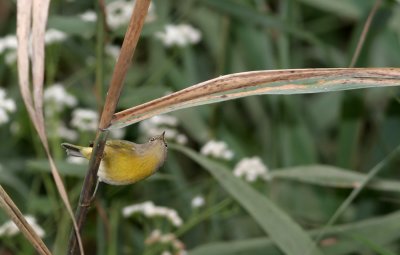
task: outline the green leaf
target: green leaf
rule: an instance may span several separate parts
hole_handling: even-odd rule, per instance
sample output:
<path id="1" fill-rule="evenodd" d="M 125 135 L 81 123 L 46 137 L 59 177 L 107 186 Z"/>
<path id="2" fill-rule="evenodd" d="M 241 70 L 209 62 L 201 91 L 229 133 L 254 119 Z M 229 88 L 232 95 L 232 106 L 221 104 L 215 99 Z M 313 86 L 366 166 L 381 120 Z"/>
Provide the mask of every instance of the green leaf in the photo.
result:
<path id="1" fill-rule="evenodd" d="M 354 18 L 359 19 L 362 13 L 362 9 L 360 9 L 360 1 L 354 2 L 356 1 L 342 0 L 331 1 L 329 0 L 299 0 L 302 2 L 325 11 L 330 12 L 336 15 L 343 17 Z"/>
<path id="2" fill-rule="evenodd" d="M 326 243 L 321 245 L 321 249 L 328 255 L 334 255 L 347 254 L 365 249 L 372 248 L 369 244 L 354 242 L 354 239 L 360 239 L 372 241 L 376 245 L 382 245 L 387 244 L 399 238 L 400 234 L 398 230 L 400 227 L 400 211 L 386 216 L 378 217 L 354 223 L 331 227 L 326 231 L 327 237 L 331 240 L 331 244 Z M 218 255 L 255 254 L 268 254 L 270 255 L 281 254 L 273 242 L 268 238 L 255 238 L 251 239 L 211 243 L 199 246 L 190 251 L 189 255 Z M 313 237 L 317 236 L 320 230 L 316 229 L 308 232 Z"/>
<path id="3" fill-rule="evenodd" d="M 331 166 L 323 165 L 311 165 L 307 166 L 302 166 L 289 168 L 279 169 L 270 172 L 273 179 L 293 180 L 308 183 L 324 186 L 327 186 L 337 188 L 354 188 L 361 184 L 367 177 L 367 175 L 360 173 Z M 366 188 L 382 191 L 393 192 L 400 192 L 400 181 L 395 181 L 375 178 L 367 184 Z"/>
<path id="4" fill-rule="evenodd" d="M 192 150 L 181 146 L 175 145 L 171 147 L 187 155 L 211 173 L 214 177 L 238 203 L 240 203 L 257 222 L 260 226 L 271 238 L 285 254 L 295 255 L 302 254 L 308 254 L 312 248 L 315 254 L 322 254 L 315 246 L 309 237 L 296 222 L 295 222 L 284 212 L 273 203 L 266 197 L 256 191 L 246 183 L 240 179 L 233 176 L 231 172 L 224 166 L 198 154 Z"/>

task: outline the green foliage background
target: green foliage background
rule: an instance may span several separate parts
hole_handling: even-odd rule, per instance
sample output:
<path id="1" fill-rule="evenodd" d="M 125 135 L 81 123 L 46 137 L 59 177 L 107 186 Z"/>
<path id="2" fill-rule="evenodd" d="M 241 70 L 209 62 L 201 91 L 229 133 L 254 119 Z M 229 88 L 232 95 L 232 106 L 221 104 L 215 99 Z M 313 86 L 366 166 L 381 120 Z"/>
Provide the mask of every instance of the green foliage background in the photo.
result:
<path id="1" fill-rule="evenodd" d="M 231 170 L 242 157 L 259 156 L 277 177 L 270 182 L 258 182 L 251 187 L 272 201 L 305 229 L 321 229 L 348 196 L 354 184 L 362 181 L 366 174 L 400 144 L 400 95 L 398 87 L 303 95 L 253 97 L 183 110 L 172 114 L 180 119 L 180 130 L 190 138 L 187 147 L 197 151 L 210 139 L 224 140 L 236 154 L 231 162 L 218 162 Z M 146 24 L 119 105 L 121 110 L 220 75 L 251 70 L 330 67 L 348 67 L 363 26 L 375 0 L 300 0 L 296 1 L 226 0 L 154 0 L 157 20 Z M 96 250 L 96 254 L 159 254 L 159 250 L 146 247 L 143 241 L 154 226 L 168 229 L 161 221 L 146 218 L 124 219 L 121 214 L 122 207 L 147 200 L 176 209 L 186 223 L 175 231 L 191 254 L 267 254 L 283 254 L 270 241 L 258 222 L 201 166 L 177 150 L 170 149 L 167 163 L 156 176 L 131 186 L 101 186 L 96 205 L 89 217 L 83 236 L 89 252 Z M 0 127 L 0 155 L 1 169 L 0 180 L 22 211 L 36 216 L 46 232 L 45 241 L 57 255 L 65 252 L 70 229 L 70 221 L 58 197 L 42 150 L 19 95 L 16 65 L 6 65 L 4 55 L 0 55 L 0 83 L 17 102 L 17 110 L 9 123 Z M 102 45 L 96 37 L 113 44 L 121 44 L 125 29 L 110 31 L 99 37 L 96 24 L 81 21 L 77 15 L 89 9 L 97 9 L 95 1 L 55 1 L 51 3 L 48 26 L 69 33 L 67 41 L 46 47 L 46 85 L 61 81 L 78 98 L 80 107 L 100 109 L 115 60 L 107 56 L 100 56 L 95 50 Z M 352 204 L 343 212 L 337 223 L 351 229 L 338 239 L 337 227 L 327 227 L 328 238 L 321 244 L 327 254 L 400 254 L 398 224 L 400 174 L 398 161 L 390 162 L 378 175 L 388 181 L 373 189 L 367 186 Z M 373 21 L 356 67 L 396 67 L 400 65 L 400 6 L 397 1 L 383 1 Z M 203 37 L 200 43 L 191 46 L 166 48 L 153 34 L 169 23 L 188 23 L 201 30 Z M 51 142 L 53 151 L 65 180 L 72 203 L 76 205 L 86 168 L 65 163 L 59 139 L 53 138 Z M 0 3 L 0 32 L 2 36 L 15 33 L 15 4 L 6 0 Z M 33 248 L 21 237 L 0 238 L 0 254 L 34 254 Z M 206 199 L 206 206 L 195 210 L 190 207 L 191 199 L 201 193 Z M 125 139 L 137 141 L 147 138 L 140 137 L 137 126 L 129 126 Z M 338 171 L 321 177 L 317 172 L 326 170 L 321 164 L 337 167 Z M 292 178 L 278 173 L 297 166 L 303 166 Z M 86 144 L 95 136 L 92 132 L 80 135 L 80 144 Z M 21 129 L 16 133 L 11 132 L 12 123 L 18 123 Z M 310 167 L 316 171 L 304 176 L 301 171 Z M 360 179 L 350 179 L 348 172 L 360 174 Z M 96 74 L 104 77 L 103 83 L 96 85 Z M 55 121 L 68 122 L 69 113 Z M 99 73 L 99 64 L 105 68 Z M 7 216 L 0 214 L 4 222 Z"/>

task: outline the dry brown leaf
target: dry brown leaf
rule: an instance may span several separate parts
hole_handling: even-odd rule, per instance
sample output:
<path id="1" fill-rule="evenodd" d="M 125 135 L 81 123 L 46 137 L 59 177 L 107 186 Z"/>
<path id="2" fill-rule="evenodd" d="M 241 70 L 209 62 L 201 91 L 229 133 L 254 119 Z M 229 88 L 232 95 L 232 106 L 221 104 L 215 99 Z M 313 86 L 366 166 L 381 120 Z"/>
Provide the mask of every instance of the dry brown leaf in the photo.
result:
<path id="1" fill-rule="evenodd" d="M 223 76 L 197 84 L 169 95 L 151 101 L 128 109 L 115 114 L 110 129 L 115 128 L 119 128 L 133 124 L 156 115 L 190 107 L 224 101 L 248 96 L 268 94 L 293 94 L 314 93 L 363 88 L 393 86 L 400 86 L 400 68 L 322 68 L 320 69 L 299 69 L 255 71 L 231 74 Z"/>
<path id="2" fill-rule="evenodd" d="M 18 48 L 17 52 L 19 84 L 21 93 L 25 104 L 32 122 L 36 130 L 45 149 L 51 168 L 53 177 L 62 200 L 65 205 L 73 223 L 76 232 L 78 229 L 66 190 L 52 157 L 49 148 L 45 130 L 45 126 L 43 114 L 43 91 L 44 69 L 45 45 L 44 38 L 47 20 L 49 4 L 49 0 L 19 0 L 17 3 L 17 28 Z M 29 50 L 29 38 L 32 33 L 32 64 L 33 94 L 30 85 Z M 78 241 L 81 253 L 84 254 L 82 242 L 78 233 Z"/>
<path id="3" fill-rule="evenodd" d="M 0 184 L 0 205 L 16 225 L 24 235 L 31 243 L 38 252 L 42 255 L 51 255 L 51 253 L 41 239 L 36 233 L 29 223 L 27 222 L 25 218 Z"/>

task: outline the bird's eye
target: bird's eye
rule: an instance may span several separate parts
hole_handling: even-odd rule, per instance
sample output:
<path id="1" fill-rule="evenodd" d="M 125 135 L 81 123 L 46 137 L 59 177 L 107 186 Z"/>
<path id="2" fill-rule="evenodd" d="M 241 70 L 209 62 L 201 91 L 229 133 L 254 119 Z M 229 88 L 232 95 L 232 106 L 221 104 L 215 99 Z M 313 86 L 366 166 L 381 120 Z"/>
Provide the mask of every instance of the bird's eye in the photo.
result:
<path id="1" fill-rule="evenodd" d="M 168 146 L 166 143 L 165 145 L 166 149 Z"/>

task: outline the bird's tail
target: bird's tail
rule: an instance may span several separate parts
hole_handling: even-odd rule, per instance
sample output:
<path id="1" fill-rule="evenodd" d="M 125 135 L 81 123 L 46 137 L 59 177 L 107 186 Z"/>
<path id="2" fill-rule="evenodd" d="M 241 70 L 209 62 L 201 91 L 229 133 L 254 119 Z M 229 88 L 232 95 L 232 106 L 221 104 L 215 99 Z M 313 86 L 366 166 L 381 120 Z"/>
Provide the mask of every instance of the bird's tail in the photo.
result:
<path id="1" fill-rule="evenodd" d="M 81 154 L 81 150 L 83 147 L 67 143 L 62 143 L 61 145 L 66 151 L 68 156 L 80 157 L 84 157 L 82 153 Z"/>

